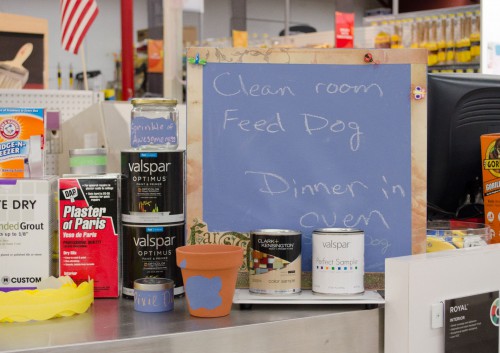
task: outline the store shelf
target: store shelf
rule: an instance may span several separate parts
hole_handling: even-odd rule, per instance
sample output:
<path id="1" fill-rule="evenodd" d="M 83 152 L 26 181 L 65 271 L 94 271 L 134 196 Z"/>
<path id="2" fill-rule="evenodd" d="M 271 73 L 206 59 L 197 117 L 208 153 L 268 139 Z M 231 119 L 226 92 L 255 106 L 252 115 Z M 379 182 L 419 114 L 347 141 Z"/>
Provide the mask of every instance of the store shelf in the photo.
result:
<path id="1" fill-rule="evenodd" d="M 435 16 L 468 12 L 474 12 L 480 9 L 480 5 L 468 5 L 466 6 L 461 6 L 451 7 L 439 9 L 428 10 L 409 12 L 387 15 L 373 16 L 368 16 L 363 18 L 363 26 L 367 26 L 374 22 L 397 20 L 410 19 L 420 17 L 422 18 L 428 16 Z"/>
<path id="2" fill-rule="evenodd" d="M 121 352 L 181 352 L 185 353 L 196 352 L 210 353 L 232 352 L 316 352 L 383 352 L 383 308 L 366 309 L 365 305 L 253 305 L 248 311 L 235 304 L 230 315 L 222 318 L 196 318 L 189 315 L 184 298 L 175 298 L 174 311 L 163 313 L 141 313 L 133 310 L 133 301 L 125 299 L 97 299 L 87 313 L 71 317 L 60 318 L 39 322 L 17 323 L 0 323 L 0 352 Z"/>
<path id="3" fill-rule="evenodd" d="M 476 73 L 480 71 L 480 67 L 479 63 L 464 63 L 460 64 L 459 63 L 455 64 L 445 65 L 440 65 L 428 66 L 428 72 L 433 73 Z"/>

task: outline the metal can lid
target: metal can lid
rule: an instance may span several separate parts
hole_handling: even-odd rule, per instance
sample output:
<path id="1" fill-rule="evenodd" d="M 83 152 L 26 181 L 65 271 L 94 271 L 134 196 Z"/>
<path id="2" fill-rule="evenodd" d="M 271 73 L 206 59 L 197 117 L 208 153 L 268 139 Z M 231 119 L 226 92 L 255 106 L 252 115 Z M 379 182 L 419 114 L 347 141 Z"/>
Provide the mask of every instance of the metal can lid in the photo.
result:
<path id="1" fill-rule="evenodd" d="M 363 233 L 363 231 L 359 229 L 353 228 L 321 228 L 313 230 L 313 233 L 318 234 L 318 233 L 325 234 L 341 234 L 339 235 L 346 234 Z"/>
<path id="2" fill-rule="evenodd" d="M 159 98 L 134 98 L 131 100 L 131 104 L 135 106 L 136 105 L 177 105 L 177 99 Z"/>
<path id="3" fill-rule="evenodd" d="M 122 154 L 136 154 L 140 156 L 143 154 L 147 153 L 168 154 L 184 154 L 186 150 L 181 148 L 173 149 L 160 149 L 156 147 L 151 147 L 153 148 L 136 149 L 138 148 L 129 148 L 120 150 L 121 155 Z M 151 157 L 151 155 L 146 155 L 147 157 Z M 148 147 L 146 146 L 140 146 L 143 147 Z"/>
<path id="4" fill-rule="evenodd" d="M 134 290 L 153 291 L 158 291 L 170 289 L 174 287 L 174 281 L 170 279 L 162 278 L 142 278 L 134 281 Z"/>
<path id="5" fill-rule="evenodd" d="M 124 227 L 139 228 L 170 228 L 178 226 L 185 225 L 185 223 L 184 222 L 176 223 L 160 223 L 152 225 L 152 224 L 133 223 L 125 222 L 122 221 L 122 226 Z M 157 212 L 139 212 L 142 214 L 155 214 L 159 212 Z M 123 212 L 122 215 L 123 217 Z M 129 214 L 124 214 L 127 215 Z"/>
<path id="6" fill-rule="evenodd" d="M 295 230 L 285 229 L 256 229 L 258 230 L 253 230 L 250 232 L 251 234 L 260 235 L 286 236 L 289 235 L 301 235 L 301 232 Z"/>

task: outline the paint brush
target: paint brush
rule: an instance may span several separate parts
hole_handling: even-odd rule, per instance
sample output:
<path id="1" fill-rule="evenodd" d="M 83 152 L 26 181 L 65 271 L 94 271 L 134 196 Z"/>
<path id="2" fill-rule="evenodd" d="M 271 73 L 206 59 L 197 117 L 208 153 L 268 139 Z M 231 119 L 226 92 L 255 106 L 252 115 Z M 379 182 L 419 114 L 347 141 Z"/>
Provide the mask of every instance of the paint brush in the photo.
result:
<path id="1" fill-rule="evenodd" d="M 13 60 L 5 61 L 0 62 L 0 88 L 5 88 L 18 89 L 23 88 L 27 81 L 28 80 L 29 72 L 26 68 L 23 67 L 23 64 L 32 52 L 33 48 L 33 43 L 26 43 L 19 49 L 14 59 Z"/>

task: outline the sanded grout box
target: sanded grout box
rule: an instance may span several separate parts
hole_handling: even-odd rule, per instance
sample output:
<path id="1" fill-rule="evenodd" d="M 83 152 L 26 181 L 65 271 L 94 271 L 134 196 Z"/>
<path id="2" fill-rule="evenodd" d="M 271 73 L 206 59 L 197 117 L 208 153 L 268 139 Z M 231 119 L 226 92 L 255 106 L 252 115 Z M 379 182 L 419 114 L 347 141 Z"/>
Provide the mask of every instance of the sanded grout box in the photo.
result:
<path id="1" fill-rule="evenodd" d="M 53 245 L 57 237 L 57 176 L 48 176 L 40 179 L 0 179 L 0 290 L 5 291 L 24 289 L 34 289 L 41 280 L 55 274 L 52 259 Z"/>

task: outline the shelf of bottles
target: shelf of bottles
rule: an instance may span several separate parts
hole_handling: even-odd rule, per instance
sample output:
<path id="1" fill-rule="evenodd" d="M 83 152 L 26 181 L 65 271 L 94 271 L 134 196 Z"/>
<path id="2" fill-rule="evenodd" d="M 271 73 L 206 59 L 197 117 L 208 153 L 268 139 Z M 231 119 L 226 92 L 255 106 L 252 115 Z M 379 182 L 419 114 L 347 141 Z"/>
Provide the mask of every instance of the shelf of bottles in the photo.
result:
<path id="1" fill-rule="evenodd" d="M 363 19 L 364 26 L 369 27 L 374 36 L 373 40 L 375 48 L 423 48 L 428 50 L 428 72 L 479 72 L 481 38 L 480 31 L 481 14 L 479 5 L 474 5 L 431 11 L 424 11 L 385 16 L 367 17 Z"/>

